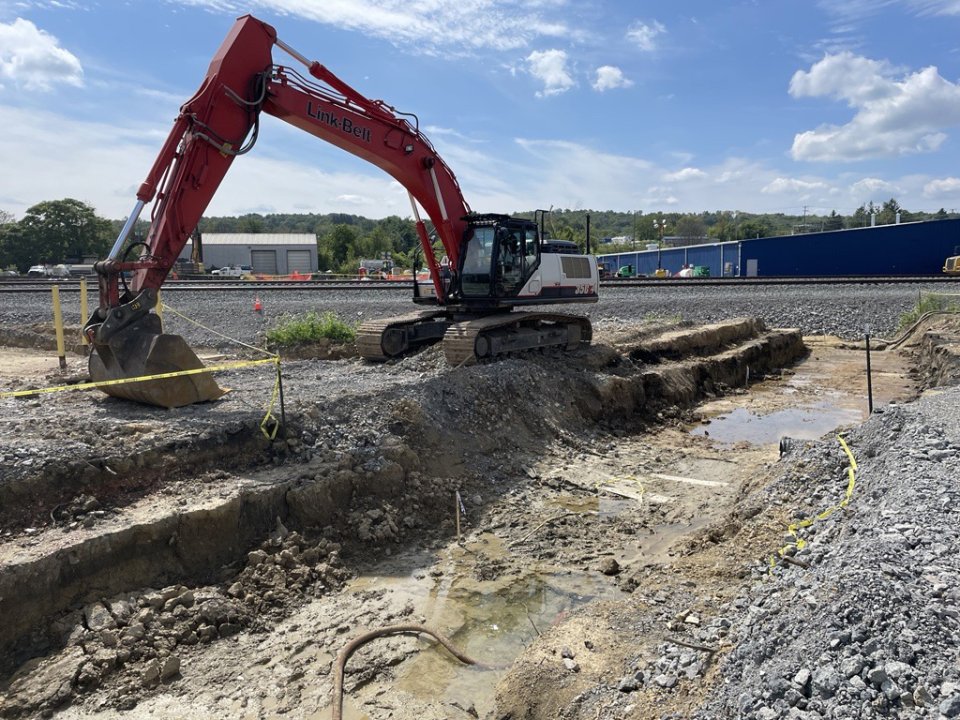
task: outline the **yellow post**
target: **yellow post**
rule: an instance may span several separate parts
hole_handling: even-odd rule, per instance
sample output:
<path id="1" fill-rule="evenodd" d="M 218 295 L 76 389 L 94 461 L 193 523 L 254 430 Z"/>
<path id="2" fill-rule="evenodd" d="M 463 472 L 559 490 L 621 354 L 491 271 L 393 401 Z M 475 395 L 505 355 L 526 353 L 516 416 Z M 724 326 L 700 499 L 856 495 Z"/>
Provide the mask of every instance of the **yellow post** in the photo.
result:
<path id="1" fill-rule="evenodd" d="M 158 288 L 157 295 L 157 301 L 155 309 L 157 315 L 160 320 L 161 324 L 161 331 L 163 326 L 163 304 L 161 294 L 161 292 Z"/>
<path id="2" fill-rule="evenodd" d="M 59 291 L 59 286 L 54 285 L 52 289 L 53 308 L 59 365 L 61 369 L 66 369 L 64 332 L 61 307 Z"/>
<path id="3" fill-rule="evenodd" d="M 85 324 L 89 318 L 88 311 L 87 283 L 85 277 L 80 279 L 80 308 L 81 324 Z M 84 354 L 88 354 L 89 350 L 89 342 L 86 333 L 81 331 L 81 342 L 84 349 Z"/>

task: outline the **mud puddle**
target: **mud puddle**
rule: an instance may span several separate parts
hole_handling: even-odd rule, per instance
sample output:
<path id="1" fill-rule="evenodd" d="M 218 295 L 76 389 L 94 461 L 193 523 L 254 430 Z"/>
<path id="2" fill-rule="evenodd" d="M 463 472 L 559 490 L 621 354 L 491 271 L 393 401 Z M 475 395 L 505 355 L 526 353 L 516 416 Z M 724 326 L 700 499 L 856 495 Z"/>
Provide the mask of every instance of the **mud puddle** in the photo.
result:
<path id="1" fill-rule="evenodd" d="M 754 445 L 776 445 L 784 437 L 799 440 L 815 440 L 830 432 L 862 422 L 868 415 L 868 401 L 865 353 L 832 338 L 805 338 L 812 353 L 777 380 L 761 382 L 751 388 L 748 398 L 724 398 L 701 406 L 704 423 L 689 430 L 692 436 L 709 438 L 712 442 L 730 446 L 743 442 Z M 873 402 L 875 409 L 892 402 L 909 400 L 917 394 L 915 385 L 907 376 L 908 362 L 897 352 L 873 352 L 872 357 Z"/>
<path id="2" fill-rule="evenodd" d="M 496 535 L 484 533 L 475 540 L 447 551 L 438 563 L 444 574 L 415 572 L 403 578 L 360 577 L 351 587 L 368 585 L 387 589 L 414 607 L 415 613 L 426 618 L 428 626 L 450 628 L 448 637 L 465 653 L 491 669 L 483 669 L 462 665 L 437 645 L 431 645 L 403 665 L 392 688 L 424 700 L 468 708 L 472 705 L 482 718 L 493 711 L 493 689 L 517 655 L 534 639 L 572 611 L 594 599 L 611 596 L 617 592 L 607 579 L 595 573 L 543 564 L 525 567 L 521 573 L 506 572 L 496 577 L 503 564 L 509 563 L 510 548 Z"/>
<path id="3" fill-rule="evenodd" d="M 835 429 L 859 422 L 863 419 L 860 411 L 848 408 L 836 407 L 829 400 L 810 406 L 780 410 L 762 416 L 743 408 L 738 408 L 727 414 L 723 414 L 712 420 L 709 426 L 700 426 L 691 431 L 693 435 L 709 437 L 715 442 L 731 445 L 742 441 L 757 445 L 777 443 L 784 437 L 803 440 L 814 440 Z"/>

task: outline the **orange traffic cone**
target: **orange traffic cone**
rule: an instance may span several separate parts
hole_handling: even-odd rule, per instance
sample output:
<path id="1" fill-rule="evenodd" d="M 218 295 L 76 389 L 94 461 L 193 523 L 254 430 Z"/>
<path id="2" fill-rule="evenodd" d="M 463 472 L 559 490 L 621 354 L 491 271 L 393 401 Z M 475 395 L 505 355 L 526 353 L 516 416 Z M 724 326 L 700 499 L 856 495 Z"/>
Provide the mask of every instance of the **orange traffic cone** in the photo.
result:
<path id="1" fill-rule="evenodd" d="M 253 308 L 254 312 L 261 314 L 263 310 L 261 301 L 259 297 L 255 297 Z"/>

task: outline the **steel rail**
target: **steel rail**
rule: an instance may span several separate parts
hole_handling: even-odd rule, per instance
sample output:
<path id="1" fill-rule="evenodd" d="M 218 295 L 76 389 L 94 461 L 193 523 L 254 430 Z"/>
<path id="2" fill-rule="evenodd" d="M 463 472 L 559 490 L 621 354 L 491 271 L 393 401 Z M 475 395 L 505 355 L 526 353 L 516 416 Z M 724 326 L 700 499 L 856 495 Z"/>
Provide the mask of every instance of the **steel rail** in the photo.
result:
<path id="1" fill-rule="evenodd" d="M 874 276 L 707 278 L 647 278 L 607 279 L 600 281 L 603 288 L 723 286 L 736 287 L 803 285 L 889 285 L 949 283 L 960 283 L 960 276 L 937 274 L 914 276 Z M 350 290 L 402 290 L 410 292 L 414 283 L 410 281 L 380 280 L 375 279 L 357 280 L 332 280 L 287 281 L 279 280 L 264 281 L 252 280 L 170 280 L 163 284 L 163 291 L 271 291 L 312 290 L 327 291 Z M 0 292 L 36 292 L 48 290 L 56 284 L 65 292 L 79 291 L 79 278 L 0 278 Z M 88 278 L 88 286 L 91 292 L 96 293 L 95 278 Z"/>

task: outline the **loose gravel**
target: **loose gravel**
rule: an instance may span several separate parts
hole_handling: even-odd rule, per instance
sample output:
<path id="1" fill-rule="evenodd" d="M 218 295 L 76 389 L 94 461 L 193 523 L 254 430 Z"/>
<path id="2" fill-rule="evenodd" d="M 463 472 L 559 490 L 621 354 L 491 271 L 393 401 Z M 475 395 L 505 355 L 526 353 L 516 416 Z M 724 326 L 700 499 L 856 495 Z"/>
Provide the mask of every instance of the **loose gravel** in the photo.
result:
<path id="1" fill-rule="evenodd" d="M 602 287 L 600 302 L 595 305 L 567 305 L 564 309 L 590 315 L 596 325 L 615 325 L 656 317 L 680 318 L 698 323 L 718 322 L 734 317 L 761 317 L 769 327 L 797 327 L 805 334 L 827 334 L 849 339 L 860 338 L 868 323 L 874 336 L 890 336 L 895 333 L 899 316 L 913 308 L 921 292 L 956 292 L 956 283 L 933 284 L 790 286 Z M 312 310 L 333 312 L 348 323 L 411 312 L 415 308 L 408 290 L 350 289 L 331 291 L 250 289 L 242 291 L 204 292 L 171 288 L 163 290 L 163 301 L 202 325 L 245 342 L 256 342 L 263 331 L 283 316 Z M 0 315 L 0 327 L 13 328 L 51 321 L 50 297 L 47 292 L 10 294 Z M 168 330 L 183 335 L 192 346 L 227 349 L 231 344 L 168 313 Z M 66 323 L 80 325 L 78 293 L 64 293 Z M 253 312 L 254 299 L 261 298 L 263 315 Z"/>
<path id="2" fill-rule="evenodd" d="M 735 717 L 762 720 L 805 718 L 960 717 L 960 672 L 956 653 L 960 640 L 960 562 L 955 551 L 960 537 L 956 509 L 960 498 L 960 389 L 955 388 L 908 405 L 890 407 L 847 436 L 859 464 L 853 498 L 847 507 L 799 533 L 809 543 L 794 556 L 808 566 L 782 565 L 769 574 L 765 567 L 755 570 L 756 582 L 728 608 L 735 620 L 731 638 L 736 646 L 719 669 L 723 680 L 697 717 Z M 847 458 L 835 441 L 824 441 L 804 451 L 781 478 L 766 489 L 768 501 L 800 519 L 837 504 L 844 497 L 847 481 Z"/>

